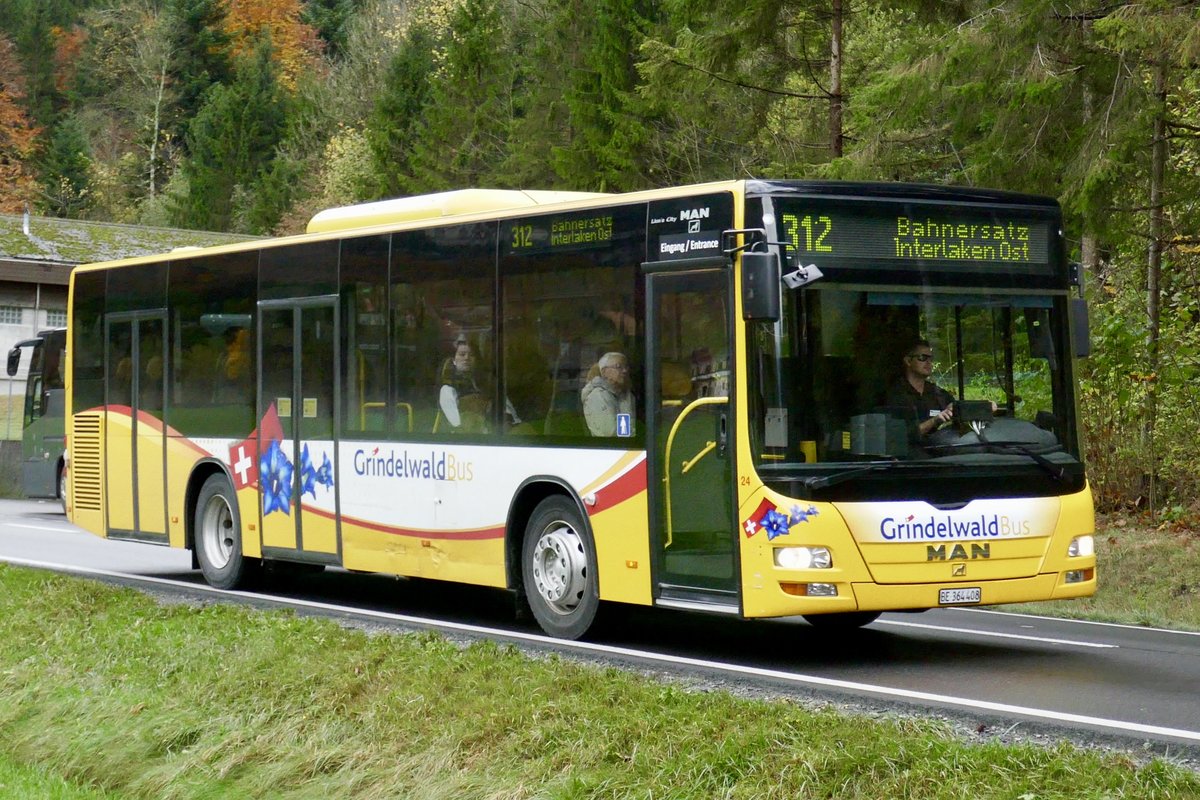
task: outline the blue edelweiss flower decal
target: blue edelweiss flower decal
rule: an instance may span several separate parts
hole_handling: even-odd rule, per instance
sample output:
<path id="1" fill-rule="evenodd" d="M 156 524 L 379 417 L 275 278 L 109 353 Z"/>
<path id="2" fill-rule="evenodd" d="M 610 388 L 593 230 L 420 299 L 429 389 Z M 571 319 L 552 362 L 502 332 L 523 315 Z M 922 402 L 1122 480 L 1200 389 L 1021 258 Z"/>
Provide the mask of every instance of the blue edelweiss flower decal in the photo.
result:
<path id="1" fill-rule="evenodd" d="M 266 452 L 262 454 L 260 461 L 260 475 L 262 490 L 264 516 L 278 511 L 290 515 L 290 506 L 293 484 L 294 467 L 280 446 L 280 441 L 274 440 L 270 445 Z"/>
<path id="2" fill-rule="evenodd" d="M 788 523 L 793 525 L 802 522 L 807 522 L 809 517 L 818 515 L 818 509 L 814 506 L 810 505 L 807 509 L 803 509 L 796 505 L 791 506 L 791 514 Z"/>
<path id="3" fill-rule="evenodd" d="M 773 509 L 768 511 L 760 521 L 760 526 L 766 531 L 768 540 L 772 540 L 778 537 L 789 533 L 789 522 L 786 516 Z"/>
<path id="4" fill-rule="evenodd" d="M 332 475 L 332 466 L 327 454 L 324 454 L 322 466 L 316 470 L 316 482 L 326 487 L 326 490 L 333 487 L 334 483 Z"/>
<path id="5" fill-rule="evenodd" d="M 316 481 L 316 471 L 312 464 L 308 444 L 305 443 L 302 450 L 301 461 L 301 470 L 300 474 L 301 482 L 301 489 L 300 494 L 302 499 L 304 494 L 311 493 L 314 499 L 316 499 L 315 485 Z"/>

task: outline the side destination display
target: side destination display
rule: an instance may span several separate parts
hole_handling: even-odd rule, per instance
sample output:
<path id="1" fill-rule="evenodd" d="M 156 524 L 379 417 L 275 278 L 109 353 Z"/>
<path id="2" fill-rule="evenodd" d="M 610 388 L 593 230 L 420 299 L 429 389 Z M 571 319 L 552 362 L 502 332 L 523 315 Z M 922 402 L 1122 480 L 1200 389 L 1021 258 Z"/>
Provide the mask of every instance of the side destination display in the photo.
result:
<path id="1" fill-rule="evenodd" d="M 542 255 L 556 252 L 601 249 L 610 249 L 619 244 L 642 240 L 645 221 L 644 205 L 627 206 L 526 217 L 503 221 L 500 225 L 500 248 L 502 256 Z"/>

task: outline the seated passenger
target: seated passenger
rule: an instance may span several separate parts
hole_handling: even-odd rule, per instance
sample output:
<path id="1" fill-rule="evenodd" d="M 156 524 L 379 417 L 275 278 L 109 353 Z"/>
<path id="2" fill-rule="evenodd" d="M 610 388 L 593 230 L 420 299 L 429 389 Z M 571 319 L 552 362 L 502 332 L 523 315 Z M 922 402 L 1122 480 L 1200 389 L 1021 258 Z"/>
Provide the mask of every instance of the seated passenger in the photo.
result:
<path id="1" fill-rule="evenodd" d="M 455 432 L 470 433 L 481 433 L 487 430 L 486 422 L 489 406 L 487 398 L 478 385 L 474 370 L 475 358 L 469 343 L 461 338 L 456 344 L 454 356 L 444 363 L 441 374 L 441 386 L 439 398 L 441 413 Z"/>
<path id="2" fill-rule="evenodd" d="M 632 392 L 628 361 L 624 353 L 610 352 L 603 355 L 598 362 L 599 373 L 581 389 L 581 399 L 588 428 L 594 437 L 632 436 L 634 415 L 634 400 Z"/>
<path id="3" fill-rule="evenodd" d="M 461 337 L 456 343 L 454 356 L 445 362 L 442 369 L 439 402 L 440 411 L 453 430 L 460 433 L 487 433 L 491 408 L 490 393 L 483 390 L 478 383 L 475 370 L 475 356 L 469 343 Z M 521 423 L 514 406 L 505 398 L 505 412 L 509 424 L 516 425 Z"/>

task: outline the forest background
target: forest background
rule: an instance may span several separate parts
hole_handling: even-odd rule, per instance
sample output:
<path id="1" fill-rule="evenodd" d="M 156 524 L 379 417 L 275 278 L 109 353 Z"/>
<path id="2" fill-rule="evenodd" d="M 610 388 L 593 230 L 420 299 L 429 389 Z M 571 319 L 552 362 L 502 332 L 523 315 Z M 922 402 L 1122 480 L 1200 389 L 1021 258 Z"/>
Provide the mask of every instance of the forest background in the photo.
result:
<path id="1" fill-rule="evenodd" d="M 1064 206 L 1071 255 L 1083 265 L 1094 355 L 1081 363 L 1081 399 L 1090 476 L 1101 511 L 1145 510 L 1161 522 L 1200 528 L 1200 168 L 1200 7 L 1184 0 L 1125 2 L 1028 0 L 314 0 L 0 0 L 0 211 L 251 233 L 295 233 L 321 208 L 402 195 L 471 187 L 619 191 L 740 177 L 896 180 L 984 186 L 1056 196 Z"/>

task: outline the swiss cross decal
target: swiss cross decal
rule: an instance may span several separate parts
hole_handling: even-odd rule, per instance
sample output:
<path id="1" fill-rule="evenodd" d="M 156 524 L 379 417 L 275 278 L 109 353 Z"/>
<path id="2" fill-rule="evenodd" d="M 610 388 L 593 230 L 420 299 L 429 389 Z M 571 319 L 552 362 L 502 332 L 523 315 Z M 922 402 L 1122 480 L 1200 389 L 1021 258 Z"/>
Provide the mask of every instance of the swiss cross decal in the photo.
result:
<path id="1" fill-rule="evenodd" d="M 258 480 L 257 453 L 257 442 L 253 439 L 248 439 L 230 446 L 230 462 L 235 491 L 256 484 Z"/>

